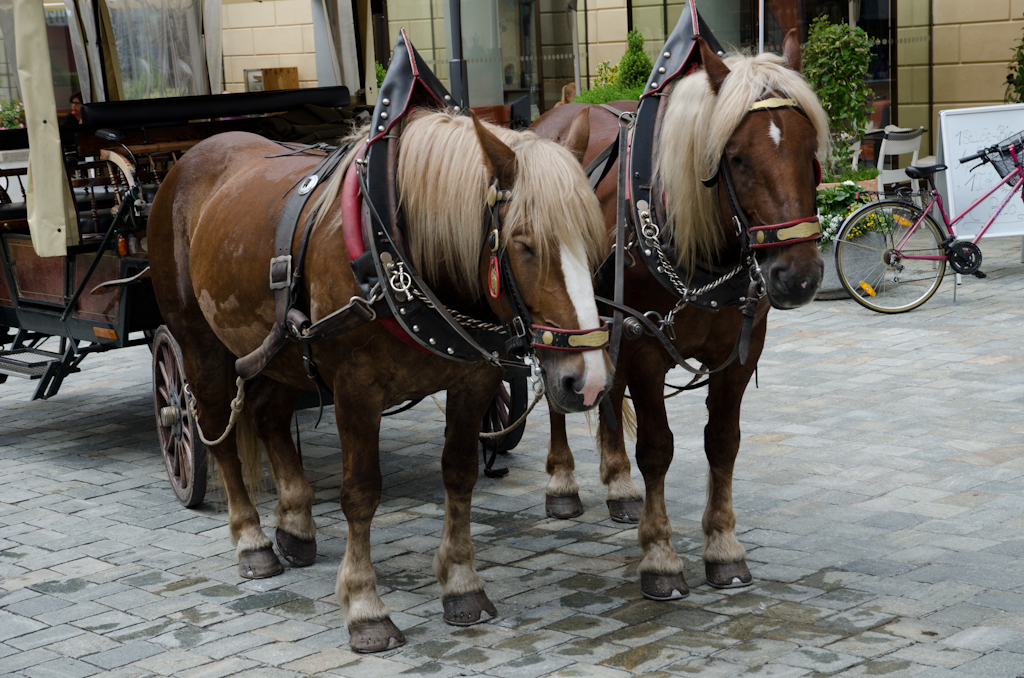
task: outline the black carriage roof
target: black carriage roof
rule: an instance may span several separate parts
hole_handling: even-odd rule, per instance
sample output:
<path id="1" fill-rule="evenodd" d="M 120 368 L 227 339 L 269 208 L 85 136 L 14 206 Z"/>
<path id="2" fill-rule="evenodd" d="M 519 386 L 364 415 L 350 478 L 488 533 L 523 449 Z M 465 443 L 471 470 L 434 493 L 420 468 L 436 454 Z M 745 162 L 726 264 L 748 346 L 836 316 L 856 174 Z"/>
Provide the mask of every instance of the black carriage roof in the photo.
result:
<path id="1" fill-rule="evenodd" d="M 123 131 L 136 129 L 188 124 L 191 120 L 240 116 L 295 110 L 307 104 L 328 107 L 342 107 L 351 103 L 347 86 L 241 93 L 226 95 L 209 95 L 84 104 L 82 108 L 83 125 L 63 125 L 60 129 L 62 144 L 73 146 L 78 135 L 93 133 L 97 128 L 110 127 Z M 26 129 L 13 130 L 0 130 L 0 150 L 24 149 L 29 147 Z"/>

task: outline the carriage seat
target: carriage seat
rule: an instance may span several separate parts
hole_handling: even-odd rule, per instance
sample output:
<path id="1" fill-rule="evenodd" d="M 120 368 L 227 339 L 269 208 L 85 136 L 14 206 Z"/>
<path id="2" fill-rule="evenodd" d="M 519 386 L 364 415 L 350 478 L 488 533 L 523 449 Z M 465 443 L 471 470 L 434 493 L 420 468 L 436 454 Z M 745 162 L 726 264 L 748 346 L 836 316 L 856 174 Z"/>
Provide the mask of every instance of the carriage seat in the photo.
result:
<path id="1" fill-rule="evenodd" d="M 947 169 L 947 166 L 943 164 L 936 164 L 938 165 L 922 166 L 909 166 L 905 168 L 906 175 L 913 179 L 924 179 L 932 177 L 936 173 Z"/>

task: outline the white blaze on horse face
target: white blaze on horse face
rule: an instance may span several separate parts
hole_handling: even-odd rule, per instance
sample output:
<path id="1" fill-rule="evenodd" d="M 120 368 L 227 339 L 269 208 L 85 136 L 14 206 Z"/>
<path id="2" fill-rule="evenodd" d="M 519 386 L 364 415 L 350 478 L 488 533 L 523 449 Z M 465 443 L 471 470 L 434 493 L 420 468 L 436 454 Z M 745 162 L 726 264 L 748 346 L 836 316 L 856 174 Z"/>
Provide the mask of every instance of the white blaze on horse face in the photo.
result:
<path id="1" fill-rule="evenodd" d="M 769 126 L 769 134 L 770 138 L 775 142 L 776 147 L 779 147 L 781 142 L 781 132 L 780 128 L 779 128 L 772 119 Z"/>
<path id="2" fill-rule="evenodd" d="M 600 323 L 595 300 L 591 274 L 585 263 L 585 257 L 576 251 L 562 248 L 561 255 L 561 264 L 567 292 L 573 304 L 581 329 L 593 329 L 599 327 Z M 607 378 L 603 350 L 590 350 L 582 353 L 584 359 L 585 371 L 582 390 L 578 391 L 584 398 L 584 406 L 592 406 L 605 388 Z"/>

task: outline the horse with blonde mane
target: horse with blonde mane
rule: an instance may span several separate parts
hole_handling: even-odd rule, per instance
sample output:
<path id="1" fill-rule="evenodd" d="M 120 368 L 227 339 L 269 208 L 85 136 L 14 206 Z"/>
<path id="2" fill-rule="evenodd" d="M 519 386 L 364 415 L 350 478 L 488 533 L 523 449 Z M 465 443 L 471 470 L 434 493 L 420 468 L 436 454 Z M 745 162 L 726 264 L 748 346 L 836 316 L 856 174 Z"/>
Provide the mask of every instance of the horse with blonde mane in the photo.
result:
<path id="1" fill-rule="evenodd" d="M 636 260 L 651 256 L 652 242 L 637 228 L 630 250 L 635 263 L 625 270 L 625 304 L 657 315 L 677 357 L 648 332 L 636 339 L 623 341 L 609 398 L 617 417 L 622 417 L 624 389 L 629 388 L 637 418 L 636 461 L 646 484 L 646 501 L 632 479 L 621 426 L 610 425 L 602 413 L 597 439 L 609 509 L 615 521 L 638 523 L 643 558 L 638 567 L 643 595 L 658 601 L 687 595 L 682 562 L 671 546 L 672 532 L 665 505 L 665 477 L 673 456 L 673 439 L 664 404 L 665 373 L 684 358 L 694 358 L 709 369 L 705 450 L 709 466 L 707 501 L 703 522 L 705 575 L 709 585 L 722 588 L 747 585 L 753 581 L 735 533 L 736 520 L 732 504 L 732 476 L 740 441 L 739 419 L 742 396 L 763 349 L 769 308 L 791 309 L 812 300 L 824 270 L 815 242 L 820 233 L 816 218 L 815 189 L 818 182 L 816 154 L 828 153 L 827 120 L 819 102 L 799 73 L 801 57 L 798 38 L 792 30 L 786 39 L 782 58 L 769 54 L 720 58 L 701 37 L 696 39 L 702 69 L 685 74 L 690 62 L 679 66 L 680 79 L 662 82 L 657 68 L 647 88 L 657 88 L 661 109 L 648 164 L 654 168 L 650 207 L 632 205 L 634 218 L 657 218 L 671 230 L 669 241 L 675 258 L 660 265 L 672 269 L 689 288 L 682 296 L 656 278 L 662 269 Z M 551 415 L 551 436 L 547 468 L 551 478 L 546 490 L 548 515 L 566 519 L 582 512 L 563 415 Z M 592 106 L 592 133 L 585 161 L 589 162 L 617 135 L 621 118 Z M 705 280 L 725 280 L 739 272 L 736 296 L 725 302 L 705 301 L 690 279 L 696 271 L 706 271 Z M 570 104 L 539 118 L 532 129 L 554 140 L 566 136 L 568 119 L 584 107 Z M 613 172 L 597 186 L 610 235 L 606 253 L 614 243 L 616 188 Z M 750 316 L 749 352 L 744 361 L 742 355 L 744 311 Z M 624 111 L 637 111 L 637 102 L 622 101 L 611 104 Z"/>
<path id="2" fill-rule="evenodd" d="M 316 556 L 313 492 L 305 477 L 288 427 L 299 395 L 313 389 L 300 341 L 289 342 L 244 389 L 244 403 L 236 426 L 231 429 L 236 357 L 255 353 L 275 324 L 275 300 L 267 281 L 267 263 L 274 255 L 275 225 L 286 201 L 321 158 L 302 152 L 280 158 L 281 146 L 253 134 L 231 133 L 210 138 L 192 148 L 168 174 L 153 203 L 148 229 L 153 284 L 161 313 L 181 346 L 184 372 L 195 398 L 195 414 L 210 437 L 228 429 L 222 441 L 209 448 L 219 467 L 228 502 L 230 531 L 243 578 L 268 577 L 283 570 L 246 490 L 243 472 L 260 474 L 259 438 L 265 447 L 277 491 L 276 540 L 281 554 L 294 566 L 312 565 Z M 490 261 L 505 251 L 523 303 L 536 323 L 570 333 L 600 325 L 590 277 L 604 240 L 601 212 L 579 163 L 589 135 L 587 115 L 577 116 L 564 147 L 529 132 L 510 132 L 449 111 L 404 111 L 394 183 L 411 261 L 446 308 L 496 326 L 513 320 L 508 298 L 488 293 Z M 353 330 L 310 344 L 319 377 L 333 393 L 342 457 L 341 505 L 348 523 L 347 545 L 335 587 L 355 651 L 380 651 L 405 643 L 377 592 L 370 551 L 370 525 L 383 491 L 378 444 L 382 413 L 397 404 L 447 389 L 446 431 L 441 463 L 446 498 L 443 536 L 434 561 L 447 622 L 461 626 L 484 621 L 497 614 L 476 571 L 470 533 L 470 504 L 478 472 L 477 446 L 481 420 L 502 378 L 502 368 L 488 361 L 460 362 L 426 352 L 376 317 Z M 352 243 L 346 231 L 343 178 L 367 170 L 357 154 L 371 143 L 365 129 L 329 182 L 318 184 L 314 204 L 305 206 L 299 223 L 317 209 L 295 305 L 314 324 L 362 294 L 349 263 Z M 601 346 L 585 353 L 537 349 L 544 384 L 555 408 L 571 413 L 595 407 L 612 381 L 612 368 Z M 492 208 L 500 215 L 502 231 L 492 219 Z M 495 201 L 495 179 L 502 195 Z"/>

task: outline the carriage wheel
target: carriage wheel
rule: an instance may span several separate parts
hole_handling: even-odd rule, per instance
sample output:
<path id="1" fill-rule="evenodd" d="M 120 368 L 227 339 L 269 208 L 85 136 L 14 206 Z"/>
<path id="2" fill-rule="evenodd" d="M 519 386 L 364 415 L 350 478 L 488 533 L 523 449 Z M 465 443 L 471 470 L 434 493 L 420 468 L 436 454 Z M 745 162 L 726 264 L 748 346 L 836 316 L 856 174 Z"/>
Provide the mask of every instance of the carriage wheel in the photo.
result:
<path id="1" fill-rule="evenodd" d="M 501 431 L 520 418 L 527 411 L 529 390 L 526 375 L 505 375 L 484 417 L 481 428 L 481 433 L 489 433 Z M 516 447 L 520 441 L 525 430 L 526 421 L 505 435 L 494 438 L 480 438 L 485 450 L 490 451 L 506 452 Z"/>
<path id="2" fill-rule="evenodd" d="M 183 371 L 180 347 L 164 325 L 156 331 L 152 342 L 155 414 L 160 444 L 171 485 L 179 501 L 183 506 L 191 508 L 201 503 L 205 495 L 207 480 L 207 448 L 199 439 L 196 424 L 187 408 L 185 398 L 186 379 Z"/>

